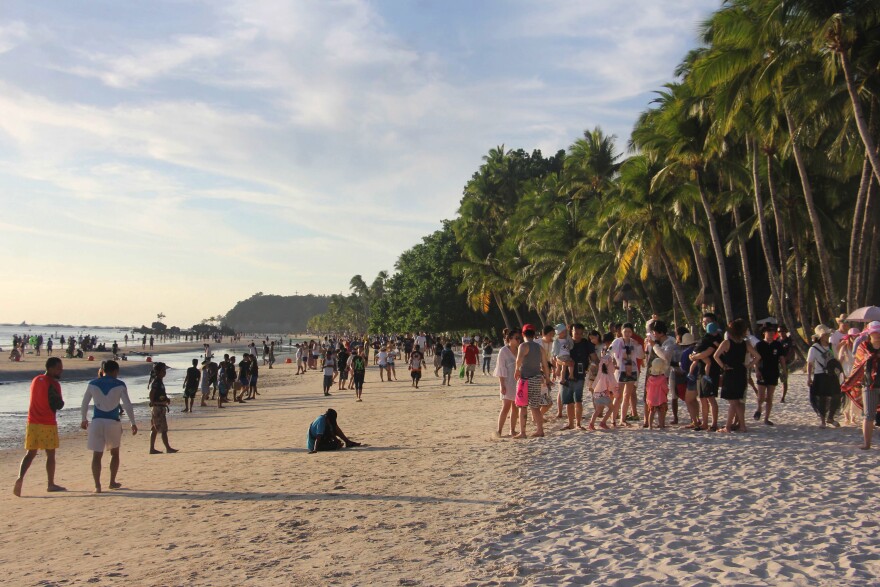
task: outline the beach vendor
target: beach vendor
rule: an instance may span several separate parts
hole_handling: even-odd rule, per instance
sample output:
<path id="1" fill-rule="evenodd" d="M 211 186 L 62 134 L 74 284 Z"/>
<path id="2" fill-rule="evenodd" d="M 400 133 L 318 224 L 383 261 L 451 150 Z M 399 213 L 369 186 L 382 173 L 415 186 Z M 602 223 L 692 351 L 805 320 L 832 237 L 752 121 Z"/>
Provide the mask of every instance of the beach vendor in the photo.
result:
<path id="1" fill-rule="evenodd" d="M 343 446 L 347 448 L 361 446 L 361 444 L 350 439 L 346 436 L 338 425 L 337 420 L 337 412 L 332 409 L 328 409 L 325 414 L 318 416 L 312 423 L 309 428 L 307 436 L 307 449 L 310 454 L 320 451 L 329 451 L 341 449 Z"/>

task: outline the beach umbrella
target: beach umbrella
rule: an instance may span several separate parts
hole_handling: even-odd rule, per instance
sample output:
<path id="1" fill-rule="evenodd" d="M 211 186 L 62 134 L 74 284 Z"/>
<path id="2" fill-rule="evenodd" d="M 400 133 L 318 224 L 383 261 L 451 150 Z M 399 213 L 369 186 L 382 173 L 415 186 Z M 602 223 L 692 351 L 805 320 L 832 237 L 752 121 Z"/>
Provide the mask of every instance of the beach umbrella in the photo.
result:
<path id="1" fill-rule="evenodd" d="M 775 325 L 779 323 L 775 317 L 767 317 L 757 321 L 757 324 L 762 325 L 767 324 L 771 324 Z"/>
<path id="2" fill-rule="evenodd" d="M 846 321 L 857 322 L 870 322 L 880 320 L 880 307 L 874 306 L 865 306 L 854 311 L 846 317 Z"/>

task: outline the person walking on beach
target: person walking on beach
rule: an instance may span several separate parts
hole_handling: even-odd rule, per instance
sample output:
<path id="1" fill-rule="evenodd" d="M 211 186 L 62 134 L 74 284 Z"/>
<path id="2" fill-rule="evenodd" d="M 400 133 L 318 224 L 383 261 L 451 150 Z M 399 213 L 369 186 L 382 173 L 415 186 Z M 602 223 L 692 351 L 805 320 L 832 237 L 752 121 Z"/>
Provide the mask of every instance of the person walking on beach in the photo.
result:
<path id="1" fill-rule="evenodd" d="M 439 375 L 440 370 L 442 366 L 441 359 L 442 354 L 445 348 L 444 344 L 438 337 L 435 344 L 434 349 L 433 364 L 435 373 L 435 377 Z M 449 348 L 451 349 L 451 344 L 449 344 Z"/>
<path id="2" fill-rule="evenodd" d="M 45 364 L 45 373 L 34 378 L 30 387 L 30 399 L 26 426 L 25 443 L 26 453 L 20 464 L 19 475 L 14 484 L 13 492 L 16 497 L 21 495 L 24 478 L 39 450 L 44 450 L 46 454 L 47 492 L 66 492 L 65 488 L 55 483 L 55 473 L 56 465 L 55 452 L 60 443 L 57 426 L 56 411 L 62 408 L 64 403 L 59 380 L 63 371 L 63 364 L 59 357 L 49 357 Z"/>
<path id="3" fill-rule="evenodd" d="M 543 386 L 549 387 L 551 382 L 548 359 L 545 355 L 542 345 L 534 340 L 536 334 L 534 325 L 527 324 L 522 327 L 522 334 L 525 340 L 518 348 L 514 376 L 517 381 L 517 395 L 523 394 L 527 396 L 527 405 L 535 423 L 536 431 L 531 437 L 544 437 L 542 406 L 544 402 Z M 520 434 L 516 436 L 523 439 L 526 435 L 526 413 L 524 409 L 520 411 Z"/>
<path id="4" fill-rule="evenodd" d="M 389 343 L 387 346 L 387 374 L 389 383 L 392 379 L 392 375 L 394 381 L 397 381 L 396 373 L 395 362 L 397 351 L 393 344 Z"/>
<path id="5" fill-rule="evenodd" d="M 170 400 L 167 396 L 164 381 L 167 371 L 165 363 L 159 362 L 154 364 L 151 379 L 149 395 L 149 404 L 151 412 L 150 454 L 157 454 L 161 452 L 155 449 L 155 441 L 159 434 L 168 454 L 179 452 L 170 446 L 168 438 L 168 427 L 166 415 L 169 409 Z"/>
<path id="6" fill-rule="evenodd" d="M 763 338 L 754 348 L 761 358 L 757 368 L 758 405 L 754 416 L 754 420 L 761 420 L 763 407 L 764 424 L 770 426 L 774 425 L 770 418 L 771 411 L 773 406 L 773 397 L 775 389 L 778 384 L 780 368 L 780 360 L 784 351 L 782 345 L 774 337 L 776 330 L 775 326 L 768 324 L 763 327 Z"/>
<path id="7" fill-rule="evenodd" d="M 154 337 L 152 336 L 150 336 L 149 341 L 149 346 L 150 350 L 153 350 L 154 346 Z"/>
<path id="8" fill-rule="evenodd" d="M 451 342 L 447 342 L 445 346 L 440 353 L 439 358 L 443 373 L 443 377 L 441 385 L 451 386 L 451 382 L 452 374 L 456 367 L 456 361 L 455 352 L 453 351 Z M 511 371 L 510 378 L 513 378 L 513 373 Z"/>
<path id="9" fill-rule="evenodd" d="M 362 348 L 358 347 L 350 360 L 351 366 L 352 380 L 356 393 L 356 401 L 361 402 L 366 369 L 367 361 L 363 354 Z"/>
<path id="10" fill-rule="evenodd" d="M 412 386 L 418 389 L 419 387 L 419 382 L 421 378 L 424 361 L 424 357 L 418 345 L 416 345 L 410 354 L 409 363 L 409 367 L 412 380 Z"/>
<path id="11" fill-rule="evenodd" d="M 324 396 L 331 396 L 330 391 L 334 381 L 336 370 L 336 360 L 334 351 L 330 348 L 326 354 L 323 364 L 323 388 Z"/>
<path id="12" fill-rule="evenodd" d="M 102 493 L 101 479 L 102 459 L 105 449 L 110 449 L 111 456 L 109 489 L 119 489 L 122 485 L 116 480 L 120 464 L 119 451 L 121 442 L 122 430 L 120 419 L 120 402 L 130 422 L 132 435 L 136 435 L 138 430 L 126 385 L 118 379 L 119 365 L 116 361 L 110 360 L 103 364 L 103 376 L 89 382 L 81 404 L 81 428 L 88 431 L 87 447 L 93 454 L 91 466 L 95 487 L 95 493 Z M 88 407 L 93 403 L 92 423 L 88 419 Z"/>
<path id="13" fill-rule="evenodd" d="M 198 360 L 193 358 L 192 365 L 187 370 L 183 384 L 185 408 L 183 410 L 184 413 L 190 412 L 191 413 L 201 377 L 201 372 L 198 367 Z"/>
<path id="14" fill-rule="evenodd" d="M 813 343 L 808 351 L 807 362 L 808 379 L 807 383 L 810 391 L 810 402 L 820 419 L 819 428 L 825 428 L 829 424 L 835 427 L 840 427 L 834 418 L 839 405 L 840 385 L 838 377 L 831 369 L 832 361 L 837 362 L 832 353 L 829 340 L 832 330 L 821 323 L 814 330 Z"/>
<path id="15" fill-rule="evenodd" d="M 490 340 L 486 339 L 484 342 L 482 349 L 482 373 L 486 375 L 490 375 L 490 371 L 491 361 L 494 350 Z"/>
<path id="16" fill-rule="evenodd" d="M 344 345 L 341 345 L 336 357 L 337 369 L 339 378 L 337 390 L 345 390 L 345 386 L 348 379 L 348 364 L 350 357 Z"/>
<path id="17" fill-rule="evenodd" d="M 465 347 L 464 351 L 465 377 L 465 383 L 472 384 L 474 383 L 473 378 L 474 380 L 475 371 L 479 355 L 479 349 L 474 341 L 473 340 Z"/>
<path id="18" fill-rule="evenodd" d="M 510 429 L 511 438 L 517 435 L 516 427 L 518 418 L 518 409 L 515 404 L 517 383 L 514 376 L 516 367 L 516 356 L 523 337 L 519 332 L 508 333 L 506 340 L 506 345 L 501 348 L 497 359 L 494 374 L 499 380 L 501 400 L 502 404 L 498 419 L 496 435 L 500 438 L 509 413 Z M 448 344 L 448 351 L 454 363 L 455 358 L 451 348 L 451 344 Z M 444 369 L 444 382 L 446 378 L 445 367 Z"/>

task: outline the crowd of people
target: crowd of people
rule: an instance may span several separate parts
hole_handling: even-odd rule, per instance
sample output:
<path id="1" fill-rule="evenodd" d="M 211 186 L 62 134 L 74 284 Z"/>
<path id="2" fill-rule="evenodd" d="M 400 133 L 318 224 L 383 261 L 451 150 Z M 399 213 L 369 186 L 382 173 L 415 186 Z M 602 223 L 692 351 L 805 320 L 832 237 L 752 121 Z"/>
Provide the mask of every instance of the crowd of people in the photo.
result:
<path id="1" fill-rule="evenodd" d="M 499 379 L 501 403 L 496 432 L 500 437 L 509 421 L 510 436 L 524 439 L 529 414 L 535 427 L 531 437 L 544 437 L 547 414 L 556 404 L 556 418 L 567 421 L 562 429 L 596 430 L 639 425 L 644 428 L 665 428 L 671 423 L 694 431 L 747 433 L 746 396 L 751 388 L 757 403 L 752 419 L 774 427 L 772 416 L 777 387 L 782 384 L 781 403 L 786 399 L 789 367 L 794 356 L 794 345 L 787 327 L 770 322 L 760 327 L 759 337 L 753 334 L 747 321 L 737 318 L 722 328 L 713 312 L 703 314 L 700 334 L 683 327 L 673 330 L 655 316 L 648 321 L 641 336 L 632 323 L 612 324 L 607 332 L 587 331 L 582 323 L 548 325 L 540 333 L 529 323 L 520 330 L 503 332 L 505 346 L 500 350 L 494 374 Z M 870 449 L 880 390 L 880 322 L 870 322 L 864 330 L 853 327 L 840 315 L 836 330 L 823 325 L 816 326 L 807 356 L 807 379 L 810 400 L 820 427 L 838 427 L 841 413 L 846 424 L 862 423 L 864 435 L 863 449 Z M 718 399 L 726 400 L 728 411 L 720 426 Z M 689 421 L 679 424 L 679 404 L 684 404 Z M 584 414 L 585 397 L 590 414 Z"/>

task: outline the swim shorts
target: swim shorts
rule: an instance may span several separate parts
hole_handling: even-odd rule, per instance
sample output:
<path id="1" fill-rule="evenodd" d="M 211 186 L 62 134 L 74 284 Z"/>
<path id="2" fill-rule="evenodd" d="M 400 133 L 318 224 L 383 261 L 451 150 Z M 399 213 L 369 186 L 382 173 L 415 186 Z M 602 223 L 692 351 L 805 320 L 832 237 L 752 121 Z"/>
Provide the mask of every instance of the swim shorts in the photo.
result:
<path id="1" fill-rule="evenodd" d="M 87 446 L 88 450 L 96 452 L 103 452 L 107 449 L 112 449 L 119 448 L 121 443 L 122 427 L 120 421 L 104 418 L 96 418 L 89 424 Z"/>
<path id="2" fill-rule="evenodd" d="M 60 444 L 57 425 L 49 425 L 28 423 L 26 426 L 25 445 L 25 450 L 53 450 L 58 448 Z"/>

